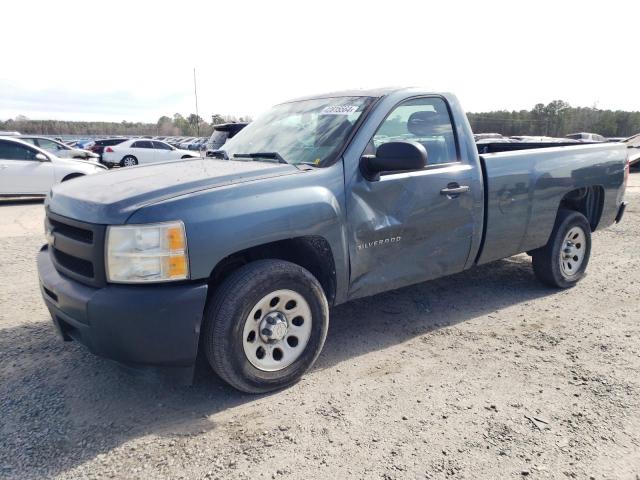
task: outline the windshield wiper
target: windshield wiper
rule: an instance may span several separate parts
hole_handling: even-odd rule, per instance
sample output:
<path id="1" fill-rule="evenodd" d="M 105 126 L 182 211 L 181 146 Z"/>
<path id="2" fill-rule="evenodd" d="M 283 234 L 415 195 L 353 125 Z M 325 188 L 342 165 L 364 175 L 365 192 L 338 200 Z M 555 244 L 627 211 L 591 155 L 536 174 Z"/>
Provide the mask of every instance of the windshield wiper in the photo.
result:
<path id="1" fill-rule="evenodd" d="M 280 163 L 285 164 L 289 164 L 279 153 L 275 152 L 253 152 L 251 153 L 238 153 L 233 155 L 234 158 L 249 158 L 254 159 L 263 158 L 276 160 Z"/>

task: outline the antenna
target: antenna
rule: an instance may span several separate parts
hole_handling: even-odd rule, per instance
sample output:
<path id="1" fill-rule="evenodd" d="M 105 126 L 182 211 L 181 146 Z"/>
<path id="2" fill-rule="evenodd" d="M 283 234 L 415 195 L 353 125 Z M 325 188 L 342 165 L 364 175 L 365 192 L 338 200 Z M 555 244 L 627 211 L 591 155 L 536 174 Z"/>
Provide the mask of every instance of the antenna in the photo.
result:
<path id="1" fill-rule="evenodd" d="M 197 136 L 200 137 L 199 122 L 198 102 L 197 91 L 196 75 L 196 71 L 195 66 L 193 70 L 194 92 L 195 100 L 196 116 Z"/>

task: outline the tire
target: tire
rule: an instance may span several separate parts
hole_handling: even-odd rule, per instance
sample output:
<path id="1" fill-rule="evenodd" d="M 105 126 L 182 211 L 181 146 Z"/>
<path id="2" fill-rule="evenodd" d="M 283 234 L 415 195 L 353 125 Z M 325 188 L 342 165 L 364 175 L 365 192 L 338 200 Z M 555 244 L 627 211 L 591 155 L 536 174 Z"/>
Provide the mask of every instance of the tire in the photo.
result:
<path id="1" fill-rule="evenodd" d="M 138 163 L 137 158 L 131 155 L 127 155 L 121 160 L 120 165 L 121 167 L 125 167 L 138 165 Z"/>
<path id="2" fill-rule="evenodd" d="M 579 280 L 583 278 L 589 261 L 591 248 L 591 227 L 585 216 L 578 212 L 569 210 L 560 210 L 549 240 L 546 246 L 532 252 L 532 264 L 535 275 L 543 283 L 552 287 L 566 289 L 574 286 Z"/>
<path id="3" fill-rule="evenodd" d="M 325 342 L 329 321 L 328 304 L 322 287 L 312 274 L 298 265 L 282 260 L 260 260 L 248 264 L 235 271 L 226 279 L 209 300 L 205 309 L 202 344 L 209 364 L 218 375 L 231 386 L 243 392 L 257 394 L 284 388 L 298 381 L 315 362 Z M 267 333 L 282 337 L 265 340 Z M 276 331 L 275 322 L 286 325 Z M 260 347 L 264 357 L 259 358 Z M 279 303 L 272 303 L 278 297 Z"/>

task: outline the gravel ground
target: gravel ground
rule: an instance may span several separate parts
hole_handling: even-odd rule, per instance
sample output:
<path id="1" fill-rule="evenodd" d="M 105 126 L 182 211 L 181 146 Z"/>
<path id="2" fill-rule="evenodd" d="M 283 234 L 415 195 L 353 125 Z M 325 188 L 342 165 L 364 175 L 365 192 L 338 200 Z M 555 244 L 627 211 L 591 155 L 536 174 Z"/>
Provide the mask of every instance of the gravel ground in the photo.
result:
<path id="1" fill-rule="evenodd" d="M 627 198 L 631 203 L 623 222 L 595 235 L 589 275 L 571 291 L 548 290 L 534 279 L 528 256 L 517 256 L 457 275 L 342 305 L 333 310 L 327 343 L 316 367 L 291 389 L 259 397 L 237 393 L 204 370 L 193 387 L 173 387 L 144 383 L 128 376 L 112 363 L 92 356 L 77 344 L 58 341 L 39 295 L 34 257 L 43 240 L 41 202 L 0 203 L 0 478 L 218 478 L 223 479 L 294 478 L 314 479 L 519 478 L 640 479 L 640 331 L 640 172 L 631 175 Z"/>

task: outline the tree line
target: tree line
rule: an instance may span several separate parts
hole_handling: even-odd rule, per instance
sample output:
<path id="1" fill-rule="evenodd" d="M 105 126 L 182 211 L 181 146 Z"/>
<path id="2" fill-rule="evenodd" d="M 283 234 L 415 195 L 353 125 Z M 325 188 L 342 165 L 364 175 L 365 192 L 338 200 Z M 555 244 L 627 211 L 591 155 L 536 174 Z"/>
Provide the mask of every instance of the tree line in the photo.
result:
<path id="1" fill-rule="evenodd" d="M 531 110 L 509 111 L 504 110 L 500 111 L 473 113 L 467 115 L 474 133 L 500 133 L 506 136 L 519 135 L 548 136 L 561 137 L 570 133 L 581 132 L 587 132 L 600 134 L 606 137 L 627 137 L 640 132 L 640 111 L 603 110 L 593 107 L 571 107 L 568 103 L 561 100 L 555 100 L 546 105 L 539 103 Z"/>
<path id="2" fill-rule="evenodd" d="M 59 135 L 91 136 L 102 135 L 143 135 L 184 136 L 210 136 L 215 125 L 230 122 L 250 122 L 252 117 L 214 114 L 209 122 L 193 113 L 186 117 L 177 112 L 173 117 L 161 116 L 156 123 L 126 122 L 97 122 L 50 120 L 32 120 L 24 116 L 20 115 L 15 118 L 0 122 L 0 131 L 17 131 L 23 134 L 28 134 L 52 136 Z"/>
<path id="3" fill-rule="evenodd" d="M 627 137 L 640 132 L 640 111 L 603 110 L 593 107 L 573 107 L 561 100 L 555 100 L 546 105 L 539 103 L 532 110 L 509 111 L 505 110 L 473 113 L 468 113 L 468 118 L 474 132 L 479 133 L 497 132 L 507 136 L 518 135 L 539 135 L 560 137 L 573 132 L 589 132 L 596 133 L 609 137 Z M 46 120 L 31 120 L 23 116 L 0 122 L 0 130 L 43 135 L 152 135 L 175 136 L 208 136 L 212 133 L 214 125 L 233 121 L 248 122 L 252 119 L 247 116 L 236 117 L 213 114 L 209 122 L 192 113 L 186 117 L 176 112 L 172 117 L 161 116 L 156 123 L 123 122 L 93 122 Z"/>

